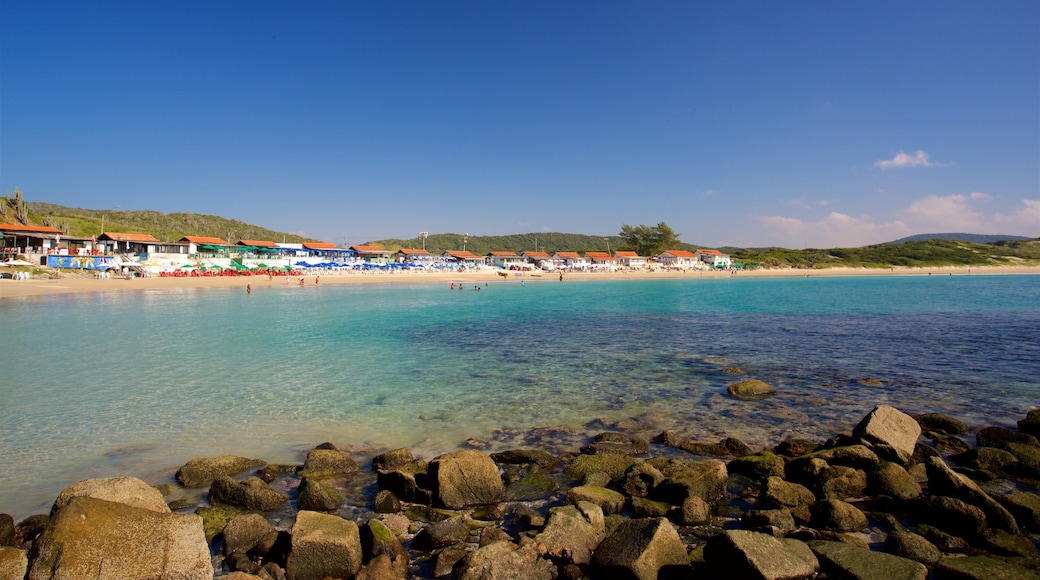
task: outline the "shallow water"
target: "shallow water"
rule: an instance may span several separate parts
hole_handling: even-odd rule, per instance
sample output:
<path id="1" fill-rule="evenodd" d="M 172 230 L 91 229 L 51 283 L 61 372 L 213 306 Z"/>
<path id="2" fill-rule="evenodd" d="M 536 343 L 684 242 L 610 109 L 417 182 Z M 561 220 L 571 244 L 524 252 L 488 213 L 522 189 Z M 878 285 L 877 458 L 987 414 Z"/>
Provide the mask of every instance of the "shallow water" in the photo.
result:
<path id="1" fill-rule="evenodd" d="M 19 517 L 45 510 L 63 486 L 90 477 L 136 475 L 158 484 L 191 457 L 230 454 L 260 457 L 272 462 L 298 462 L 304 450 L 324 441 L 377 449 L 407 446 L 427 457 L 456 448 L 469 438 L 491 450 L 546 441 L 565 447 L 577 445 L 587 433 L 614 427 L 648 436 L 670 428 L 681 436 L 711 440 L 732 434 L 755 446 L 772 445 L 789 435 L 820 439 L 849 429 L 876 404 L 890 404 L 908 412 L 945 411 L 973 425 L 1010 425 L 1040 403 L 1040 276 L 1009 276 L 793 278 L 498 282 L 478 292 L 428 284 L 260 288 L 249 297 L 236 288 L 86 294 L 0 301 L 0 323 L 4 344 L 0 391 L 0 510 Z M 737 401 L 726 395 L 726 386 L 739 378 L 723 371 L 734 366 L 777 387 L 777 395 L 762 401 Z"/>

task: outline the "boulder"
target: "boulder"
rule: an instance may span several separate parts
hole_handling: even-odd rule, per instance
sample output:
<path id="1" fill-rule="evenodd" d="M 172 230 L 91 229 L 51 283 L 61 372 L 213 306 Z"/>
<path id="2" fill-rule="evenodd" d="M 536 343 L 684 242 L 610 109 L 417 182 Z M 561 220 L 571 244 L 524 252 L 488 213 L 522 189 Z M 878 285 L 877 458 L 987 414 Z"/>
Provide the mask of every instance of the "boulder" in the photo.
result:
<path id="1" fill-rule="evenodd" d="M 54 578 L 167 578 L 211 580 L 214 572 L 200 517 L 193 514 L 185 515 L 166 513 L 85 496 L 78 496 L 70 499 L 51 519 L 45 531 L 36 541 L 27 580 L 40 580 Z"/>
<path id="2" fill-rule="evenodd" d="M 621 488 L 627 496 L 644 498 L 649 496 L 653 489 L 665 479 L 664 475 L 655 467 L 651 464 L 646 462 L 641 462 L 633 465 L 626 472 L 621 482 Z"/>
<path id="3" fill-rule="evenodd" d="M 532 449 L 531 450 L 523 449 L 521 450 L 509 450 L 497 453 L 492 453 L 491 458 L 497 463 L 501 464 L 522 465 L 533 464 L 545 469 L 549 469 L 556 466 L 559 462 L 559 458 L 544 450 Z"/>
<path id="4" fill-rule="evenodd" d="M 798 457 L 812 453 L 816 451 L 820 448 L 819 444 L 808 440 L 797 438 L 787 438 L 773 448 L 773 452 L 778 455 L 791 458 Z"/>
<path id="5" fill-rule="evenodd" d="M 217 503 L 248 510 L 265 511 L 273 511 L 279 507 L 288 500 L 287 496 L 270 488 L 267 484 L 257 477 L 251 477 L 240 483 L 228 476 L 220 476 L 212 482 L 208 496 L 211 503 Z"/>
<path id="6" fill-rule="evenodd" d="M 818 478 L 816 483 L 815 492 L 819 497 L 831 499 L 844 499 L 850 497 L 858 497 L 863 495 L 866 489 L 867 483 L 866 473 L 859 469 L 838 465 L 826 467 Z"/>
<path id="7" fill-rule="evenodd" d="M 603 487 L 591 486 L 577 486 L 567 491 L 566 503 L 571 504 L 576 504 L 580 502 L 589 502 L 598 506 L 605 515 L 616 514 L 620 514 L 625 505 L 625 496 L 615 491 Z"/>
<path id="8" fill-rule="evenodd" d="M 920 516 L 922 520 L 954 536 L 971 538 L 980 537 L 987 527 L 985 513 L 979 508 L 959 499 L 943 496 L 933 496 L 928 497 L 923 503 Z"/>
<path id="9" fill-rule="evenodd" d="M 797 522 L 804 525 L 810 521 L 810 509 L 816 500 L 815 495 L 807 488 L 801 485 L 785 481 L 779 477 L 769 477 L 762 488 L 758 501 L 758 506 L 763 509 L 789 509 L 792 515 Z"/>
<path id="10" fill-rule="evenodd" d="M 990 527 L 1018 534 L 1018 527 L 1014 517 L 1002 506 L 973 481 L 949 468 L 941 458 L 934 457 L 929 459 L 927 466 L 929 493 L 938 496 L 947 496 L 960 499 L 979 508 L 985 513 L 987 522 Z"/>
<path id="11" fill-rule="evenodd" d="M 785 474 L 785 462 L 783 458 L 770 452 L 764 452 L 757 454 L 740 457 L 731 461 L 727 465 L 728 473 L 743 475 L 755 481 L 762 481 L 772 476 L 781 477 Z"/>
<path id="12" fill-rule="evenodd" d="M 887 536 L 884 546 L 887 553 L 919 562 L 928 566 L 933 566 L 941 560 L 943 556 L 942 552 L 933 544 L 925 538 L 915 533 L 902 530 L 895 530 Z"/>
<path id="13" fill-rule="evenodd" d="M 923 431 L 933 431 L 949 435 L 959 435 L 968 433 L 969 429 L 967 425 L 961 421 L 942 413 L 925 413 L 912 416 L 921 427 Z"/>
<path id="14" fill-rule="evenodd" d="M 259 459 L 253 459 L 231 456 L 223 456 L 210 458 L 197 458 L 191 460 L 176 472 L 176 478 L 185 488 L 199 487 L 210 483 L 221 476 L 235 477 L 251 469 L 263 466 L 267 463 Z"/>
<path id="15" fill-rule="evenodd" d="M 14 546 L 17 544 L 15 523 L 11 515 L 4 513 L 0 513 L 0 547 L 10 546 Z"/>
<path id="16" fill-rule="evenodd" d="M 977 447 L 991 447 L 1002 448 L 1008 443 L 1020 443 L 1036 447 L 1040 447 L 1040 441 L 1035 437 L 1026 433 L 998 427 L 990 427 L 981 428 L 976 434 Z"/>
<path id="17" fill-rule="evenodd" d="M 980 469 L 994 471 L 999 471 L 1010 465 L 1012 465 L 1019 460 L 1016 456 L 1008 451 L 992 447 L 978 447 L 959 454 L 952 457 L 958 464 L 975 469 Z"/>
<path id="18" fill-rule="evenodd" d="M 405 469 L 394 469 L 377 471 L 377 484 L 381 490 L 390 492 L 403 501 L 428 505 L 432 503 L 433 496 L 430 490 L 420 486 L 417 474 Z M 425 473 L 418 474 L 424 481 L 428 478 Z"/>
<path id="19" fill-rule="evenodd" d="M 374 509 L 376 513 L 399 513 L 402 509 L 402 505 L 400 500 L 393 492 L 386 490 L 380 490 L 376 495 L 374 502 Z"/>
<path id="20" fill-rule="evenodd" d="M 1017 421 L 1017 425 L 1020 431 L 1031 435 L 1040 439 L 1040 409 L 1035 409 L 1028 412 L 1026 418 Z"/>
<path id="21" fill-rule="evenodd" d="M 807 545 L 797 540 L 781 540 L 767 534 L 743 530 L 728 530 L 711 538 L 704 547 L 704 558 L 706 563 L 714 569 L 719 577 L 752 578 L 767 580 L 789 580 L 814 578 L 819 568 L 819 562 Z"/>
<path id="22" fill-rule="evenodd" d="M 922 431 L 920 426 L 914 418 L 892 407 L 884 405 L 878 405 L 853 429 L 853 437 L 861 443 L 890 460 L 897 461 L 902 464 L 907 464 L 914 453 L 916 443 Z"/>
<path id="23" fill-rule="evenodd" d="M 771 386 L 763 381 L 756 379 L 750 379 L 733 383 L 728 386 L 727 391 L 733 397 L 744 399 L 753 399 L 766 397 L 775 393 L 775 389 Z"/>
<path id="24" fill-rule="evenodd" d="M 701 498 L 695 496 L 686 498 L 681 505 L 677 516 L 680 524 L 689 526 L 704 525 L 710 523 L 712 515 L 712 509 L 710 505 Z"/>
<path id="25" fill-rule="evenodd" d="M 942 559 L 935 567 L 935 579 L 940 580 L 1019 580 L 1040 578 L 1040 565 L 1036 561 L 1022 558 L 1000 558 L 985 556 L 970 556 L 968 557 L 950 557 Z"/>
<path id="26" fill-rule="evenodd" d="M 260 556 L 264 556 L 273 548 L 279 537 L 278 530 L 273 526 L 260 514 L 253 513 L 235 517 L 225 526 L 222 532 L 224 540 L 224 553 L 242 552 L 243 553 L 253 551 Z"/>
<path id="27" fill-rule="evenodd" d="M 325 486 L 317 480 L 310 477 L 305 477 L 301 480 L 298 490 L 297 506 L 299 510 L 329 512 L 334 512 L 345 498 L 342 492 Z"/>
<path id="28" fill-rule="evenodd" d="M 699 497 L 716 509 L 724 503 L 726 498 L 726 484 L 728 477 L 728 471 L 723 461 L 711 459 L 702 461 L 688 463 L 681 469 L 672 473 L 654 489 L 651 498 L 667 502 L 673 505 L 681 505 L 688 497 Z"/>
<path id="29" fill-rule="evenodd" d="M 549 511 L 548 520 L 543 530 L 535 538 L 536 542 L 544 545 L 548 554 L 554 557 L 568 560 L 575 564 L 583 566 L 589 564 L 593 552 L 605 536 L 605 528 L 604 513 L 596 504 L 580 501 L 575 504 L 553 508 Z"/>
<path id="30" fill-rule="evenodd" d="M 8 546 L 4 546 L 0 548 L 0 579 L 9 580 L 20 580 L 25 578 L 28 567 L 28 553 L 24 550 Z"/>
<path id="31" fill-rule="evenodd" d="M 161 493 L 156 489 L 137 478 L 129 477 L 92 479 L 79 482 L 66 488 L 58 495 L 51 509 L 51 515 L 55 514 L 73 498 L 82 496 L 95 498 L 149 510 L 161 513 L 167 513 L 171 511 Z"/>
<path id="32" fill-rule="evenodd" d="M 744 529 L 753 530 L 760 530 L 767 529 L 772 531 L 776 535 L 787 533 L 796 530 L 796 522 L 789 509 L 784 508 L 780 509 L 772 509 L 750 510 L 744 513 L 741 517 L 741 523 Z"/>
<path id="33" fill-rule="evenodd" d="M 999 500 L 1006 509 L 1014 516 L 1021 527 L 1034 533 L 1040 533 L 1040 495 L 1027 492 L 1014 492 L 1004 496 L 1001 496 Z"/>
<path id="34" fill-rule="evenodd" d="M 520 479 L 507 486 L 504 498 L 508 501 L 535 501 L 549 498 L 559 490 L 559 485 L 548 475 L 543 472 L 535 470 L 525 475 Z"/>
<path id="35" fill-rule="evenodd" d="M 720 457 L 740 457 L 754 454 L 755 451 L 738 439 L 733 437 L 727 437 L 716 443 L 706 443 L 691 441 L 683 443 L 679 447 L 687 452 L 699 455 L 704 455 Z"/>
<path id="36" fill-rule="evenodd" d="M 498 467 L 488 455 L 476 450 L 462 450 L 438 456 L 429 463 L 428 473 L 436 502 L 450 509 L 457 509 L 500 502 L 505 498 L 505 487 L 500 475 Z"/>
<path id="37" fill-rule="evenodd" d="M 358 573 L 353 580 L 403 580 L 407 575 L 407 568 L 403 576 L 395 567 L 394 561 L 386 555 L 380 555 L 369 561 Z"/>
<path id="38" fill-rule="evenodd" d="M 811 520 L 814 526 L 818 528 L 840 532 L 858 532 L 866 528 L 868 522 L 865 514 L 853 505 L 839 500 L 831 499 L 825 499 L 817 502 L 811 508 Z"/>
<path id="39" fill-rule="evenodd" d="M 639 580 L 656 580 L 661 575 L 668 576 L 691 572 L 685 546 L 674 527 L 664 518 L 624 520 L 600 544 L 593 553 L 588 571 L 590 578 L 631 578 Z"/>
<path id="40" fill-rule="evenodd" d="M 370 519 L 366 525 L 360 528 L 360 532 L 363 561 L 366 567 L 374 567 L 368 573 L 371 577 L 376 571 L 393 573 L 393 577 L 400 578 L 407 577 L 410 561 L 409 554 L 395 534 L 378 519 Z M 387 561 L 373 566 L 376 560 L 383 558 Z M 390 566 L 386 567 L 387 562 Z"/>
<path id="41" fill-rule="evenodd" d="M 414 547 L 419 550 L 434 550 L 458 543 L 465 542 L 469 535 L 469 528 L 465 518 L 458 516 L 433 523 L 425 527 L 416 534 L 413 540 Z"/>
<path id="42" fill-rule="evenodd" d="M 292 529 L 292 547 L 286 563 L 286 572 L 289 580 L 319 580 L 327 577 L 346 578 L 354 576 L 362 568 L 362 553 L 359 528 L 355 522 L 334 515 L 308 511 L 299 511 Z"/>
<path id="43" fill-rule="evenodd" d="M 405 448 L 399 448 L 381 454 L 374 457 L 372 461 L 372 470 L 379 471 L 405 470 L 414 473 L 420 471 L 425 471 L 425 462 L 414 457 L 409 449 Z"/>
<path id="44" fill-rule="evenodd" d="M 889 579 L 926 580 L 929 571 L 923 564 L 904 558 L 880 552 L 875 552 L 842 542 L 822 541 L 815 541 L 808 544 L 819 560 L 823 571 L 830 577 L 854 580 L 875 580 L 885 578 Z"/>
<path id="45" fill-rule="evenodd" d="M 855 468 L 866 471 L 876 466 L 881 460 L 876 453 L 866 446 L 858 444 L 856 445 L 845 445 L 816 451 L 809 456 L 826 461 L 828 465 L 837 465 Z"/>
<path id="46" fill-rule="evenodd" d="M 628 468 L 639 461 L 629 456 L 613 454 L 605 454 L 603 455 L 578 455 L 567 467 L 564 472 L 567 477 L 576 480 L 581 480 L 587 475 L 593 473 L 607 473 L 612 481 L 618 481 L 623 477 Z"/>
<path id="47" fill-rule="evenodd" d="M 509 542 L 494 542 L 469 553 L 453 567 L 453 578 L 457 580 L 554 580 L 557 575 L 556 566 L 550 561 L 540 557 L 535 546 L 531 545 L 519 547 Z"/>
<path id="48" fill-rule="evenodd" d="M 886 496 L 901 500 L 910 500 L 920 497 L 922 493 L 922 488 L 916 481 L 901 465 L 890 462 L 883 462 L 870 471 L 867 478 L 867 490 L 874 495 Z"/>
<path id="49" fill-rule="evenodd" d="M 317 448 L 309 451 L 303 467 L 300 473 L 301 477 L 315 478 L 340 477 L 352 474 L 359 471 L 359 465 L 353 460 L 349 454 L 338 449 L 327 449 Z"/>

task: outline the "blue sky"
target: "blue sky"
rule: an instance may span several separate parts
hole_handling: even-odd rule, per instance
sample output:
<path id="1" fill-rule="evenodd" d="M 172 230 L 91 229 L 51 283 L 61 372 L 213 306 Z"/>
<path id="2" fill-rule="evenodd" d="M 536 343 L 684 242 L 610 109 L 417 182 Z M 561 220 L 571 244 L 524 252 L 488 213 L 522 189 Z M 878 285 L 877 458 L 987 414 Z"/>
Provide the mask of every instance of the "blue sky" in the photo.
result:
<path id="1" fill-rule="evenodd" d="M 278 2 L 244 1 L 51 2 L 0 0 L 0 191 L 22 190 L 27 199 L 94 209 L 145 209 L 218 215 L 336 243 L 415 237 L 419 232 L 491 235 L 548 231 L 609 235 L 626 225 L 668 223 L 688 243 L 711 246 L 840 247 L 883 242 L 918 233 L 963 232 L 1040 236 L 1040 3 L 1034 1 L 800 2 L 426 1 Z"/>

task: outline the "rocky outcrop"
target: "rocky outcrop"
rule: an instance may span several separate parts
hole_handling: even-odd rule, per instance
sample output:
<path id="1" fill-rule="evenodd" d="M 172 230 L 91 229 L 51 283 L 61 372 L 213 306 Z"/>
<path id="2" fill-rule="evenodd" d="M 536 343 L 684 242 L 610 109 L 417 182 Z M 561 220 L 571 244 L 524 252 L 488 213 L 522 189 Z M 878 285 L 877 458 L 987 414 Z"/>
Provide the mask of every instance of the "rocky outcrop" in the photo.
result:
<path id="1" fill-rule="evenodd" d="M 355 522 L 333 515 L 308 511 L 300 511 L 292 528 L 291 551 L 287 559 L 286 572 L 289 580 L 320 580 L 327 577 L 346 578 L 354 576 L 362 568 L 362 553 L 359 527 Z"/>
<path id="2" fill-rule="evenodd" d="M 159 491 L 137 478 L 127 477 L 113 478 L 92 479 L 79 482 L 64 489 L 56 499 L 52 507 L 51 514 L 55 514 L 74 497 L 91 497 L 149 510 L 161 513 L 170 513 L 170 509 Z"/>
<path id="3" fill-rule="evenodd" d="M 860 422 L 853 431 L 853 437 L 860 442 L 891 461 L 896 461 L 904 465 L 908 463 L 913 455 L 916 443 L 922 431 L 920 426 L 914 418 L 892 407 L 884 405 L 879 405 Z"/>
<path id="4" fill-rule="evenodd" d="M 873 580 L 889 578 L 897 578 L 911 580 L 925 580 L 928 574 L 928 569 L 920 563 L 904 558 L 855 546 L 847 543 L 826 541 L 819 541 L 808 544 L 821 563 L 821 569 L 830 577 L 854 580 Z"/>
<path id="5" fill-rule="evenodd" d="M 593 552 L 605 536 L 605 528 L 604 513 L 596 504 L 580 501 L 575 504 L 551 509 L 544 529 L 535 537 L 535 541 L 545 546 L 548 554 L 558 558 L 564 558 L 578 565 L 588 565 Z"/>
<path id="6" fill-rule="evenodd" d="M 704 560 L 715 572 L 718 577 L 757 578 L 764 580 L 792 580 L 813 578 L 819 570 L 819 562 L 808 546 L 797 540 L 782 540 L 767 534 L 741 530 L 729 530 L 714 536 L 704 547 Z"/>
<path id="7" fill-rule="evenodd" d="M 19 580 L 25 577 L 28 567 L 28 551 L 8 546 L 0 547 L 0 578 L 4 579 Z"/>
<path id="8" fill-rule="evenodd" d="M 600 543 L 593 554 L 589 568 L 590 578 L 633 578 L 639 580 L 656 580 L 662 573 L 666 578 L 689 570 L 689 563 L 684 544 L 673 526 L 664 518 L 626 520 L 619 525 Z"/>
<path id="9" fill-rule="evenodd" d="M 977 507 L 985 514 L 987 523 L 991 527 L 1013 533 L 1018 533 L 1018 527 L 1014 517 L 998 502 L 989 495 L 977 484 L 966 477 L 955 472 L 939 457 L 931 457 L 927 464 L 929 491 L 933 496 L 947 496 L 961 500 Z"/>
<path id="10" fill-rule="evenodd" d="M 27 580 L 41 580 L 55 578 L 173 578 L 211 580 L 214 574 L 200 516 L 165 513 L 85 496 L 78 496 L 70 499 L 52 518 L 47 528 L 37 541 Z"/>
<path id="11" fill-rule="evenodd" d="M 461 559 L 454 567 L 453 578 L 457 580 L 554 580 L 557 576 L 557 569 L 551 562 L 540 557 L 534 546 L 518 547 L 512 543 L 499 541 L 479 548 Z"/>
<path id="12" fill-rule="evenodd" d="M 192 488 L 209 484 L 214 480 L 222 476 L 235 477 L 251 469 L 264 466 L 267 462 L 257 459 L 251 459 L 233 456 L 221 456 L 210 458 L 197 458 L 191 460 L 176 472 L 176 479 L 185 487 Z"/>

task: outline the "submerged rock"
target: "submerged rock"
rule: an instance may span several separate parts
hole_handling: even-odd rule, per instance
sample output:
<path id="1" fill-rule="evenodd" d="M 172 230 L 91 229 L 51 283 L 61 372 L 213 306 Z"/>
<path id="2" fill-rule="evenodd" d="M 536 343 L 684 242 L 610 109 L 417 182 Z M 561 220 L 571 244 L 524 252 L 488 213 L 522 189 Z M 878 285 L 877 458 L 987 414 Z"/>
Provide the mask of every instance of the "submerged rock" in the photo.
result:
<path id="1" fill-rule="evenodd" d="M 775 393 L 775 389 L 771 386 L 763 381 L 756 379 L 750 379 L 731 384 L 727 389 L 728 393 L 736 398 L 747 399 L 762 398 L 771 395 Z"/>
<path id="2" fill-rule="evenodd" d="M 235 477 L 253 468 L 265 466 L 267 462 L 257 459 L 251 459 L 233 456 L 222 456 L 209 458 L 197 458 L 191 460 L 176 472 L 176 478 L 185 488 L 199 487 L 210 483 L 221 476 Z"/>

